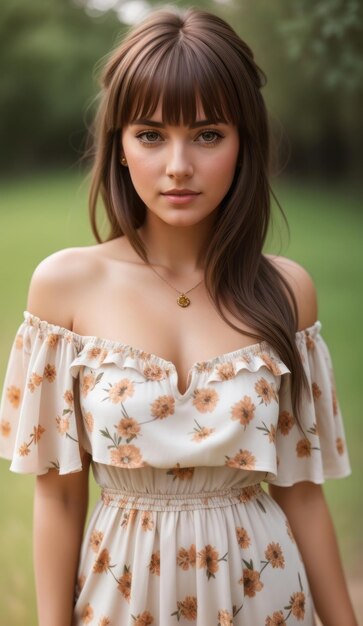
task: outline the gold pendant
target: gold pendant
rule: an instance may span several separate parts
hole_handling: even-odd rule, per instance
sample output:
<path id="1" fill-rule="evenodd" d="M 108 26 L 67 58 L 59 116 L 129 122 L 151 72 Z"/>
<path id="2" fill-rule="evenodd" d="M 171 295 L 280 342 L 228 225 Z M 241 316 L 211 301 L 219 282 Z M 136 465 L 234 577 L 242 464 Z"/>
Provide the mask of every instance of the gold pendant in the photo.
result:
<path id="1" fill-rule="evenodd" d="M 186 295 L 182 293 L 182 295 L 181 293 L 177 299 L 177 301 L 178 305 L 182 307 L 186 307 L 190 305 L 190 300 Z"/>

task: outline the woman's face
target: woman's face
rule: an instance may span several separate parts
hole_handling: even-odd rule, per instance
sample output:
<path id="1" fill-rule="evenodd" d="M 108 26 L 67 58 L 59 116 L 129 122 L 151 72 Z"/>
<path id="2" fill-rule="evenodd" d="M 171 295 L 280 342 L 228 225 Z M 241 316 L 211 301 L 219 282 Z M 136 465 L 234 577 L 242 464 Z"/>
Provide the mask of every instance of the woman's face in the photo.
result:
<path id="1" fill-rule="evenodd" d="M 172 225 L 191 225 L 198 222 L 210 214 L 217 208 L 229 189 L 234 176 L 239 150 L 239 137 L 238 130 L 233 124 L 210 124 L 205 118 L 203 111 L 199 108 L 195 126 L 165 126 L 161 120 L 161 110 L 160 105 L 149 120 L 137 120 L 124 127 L 122 134 L 122 152 L 126 158 L 131 178 L 136 191 L 148 209 L 164 221 Z"/>

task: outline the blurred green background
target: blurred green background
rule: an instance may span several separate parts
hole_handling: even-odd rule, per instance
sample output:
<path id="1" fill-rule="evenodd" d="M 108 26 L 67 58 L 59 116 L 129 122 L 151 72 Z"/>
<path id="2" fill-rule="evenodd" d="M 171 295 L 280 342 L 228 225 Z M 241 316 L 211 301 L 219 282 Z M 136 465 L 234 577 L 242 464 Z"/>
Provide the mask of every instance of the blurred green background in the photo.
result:
<path id="1" fill-rule="evenodd" d="M 361 5 L 354 0 L 278 0 L 173 3 L 207 8 L 228 19 L 251 47 L 268 80 L 264 90 L 276 147 L 276 168 L 271 184 L 288 218 L 292 235 L 289 241 L 274 203 L 275 219 L 267 250 L 293 258 L 304 265 L 315 280 L 319 297 L 319 313 L 323 334 L 331 351 L 353 469 L 352 477 L 326 483 L 325 490 L 337 531 L 344 566 L 357 610 L 363 621 L 362 600 L 362 457 L 361 380 L 360 357 L 362 349 L 360 322 L 363 308 L 362 233 L 362 164 L 363 54 Z M 84 0 L 2 0 L 0 15 L 0 64 L 2 83 L 0 94 L 0 195 L 1 241 L 0 286 L 2 298 L 0 336 L 0 375 L 3 380 L 11 343 L 22 320 L 29 281 L 34 268 L 44 257 L 61 248 L 95 243 L 89 226 L 87 203 L 87 164 L 83 159 L 87 126 L 92 118 L 98 89 L 97 74 L 98 63 L 119 40 L 128 25 L 138 19 L 148 4 L 142 1 Z M 6 460 L 0 462 L 0 524 L 2 543 L 0 562 L 0 616 L 6 626 L 37 626 L 32 565 L 32 503 L 33 477 L 10 474 Z M 90 510 L 98 495 L 92 478 Z"/>

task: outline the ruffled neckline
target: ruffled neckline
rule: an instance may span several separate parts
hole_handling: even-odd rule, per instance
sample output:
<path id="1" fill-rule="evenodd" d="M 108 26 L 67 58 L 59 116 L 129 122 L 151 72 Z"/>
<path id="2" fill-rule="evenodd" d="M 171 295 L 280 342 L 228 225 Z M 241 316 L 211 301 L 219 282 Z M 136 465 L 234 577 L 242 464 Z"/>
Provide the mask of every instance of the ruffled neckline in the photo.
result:
<path id="1" fill-rule="evenodd" d="M 173 362 L 166 359 L 154 353 L 149 352 L 118 340 L 104 338 L 93 335 L 81 335 L 69 329 L 49 322 L 41 319 L 27 310 L 23 312 L 25 323 L 30 326 L 35 327 L 47 334 L 63 335 L 70 342 L 74 342 L 82 351 L 86 349 L 99 348 L 109 353 L 110 351 L 117 354 L 126 354 L 135 359 L 140 359 L 144 361 L 152 360 L 161 366 L 174 366 Z M 276 352 L 270 344 L 265 340 L 260 341 L 204 360 L 195 362 L 191 368 L 192 370 L 201 364 L 209 370 L 215 365 L 222 364 L 240 358 L 247 363 L 249 362 L 248 356 L 260 355 L 262 353 L 267 352 L 276 354 Z M 295 333 L 297 344 L 305 340 L 307 336 L 313 338 L 321 331 L 321 322 L 317 320 L 310 326 Z"/>

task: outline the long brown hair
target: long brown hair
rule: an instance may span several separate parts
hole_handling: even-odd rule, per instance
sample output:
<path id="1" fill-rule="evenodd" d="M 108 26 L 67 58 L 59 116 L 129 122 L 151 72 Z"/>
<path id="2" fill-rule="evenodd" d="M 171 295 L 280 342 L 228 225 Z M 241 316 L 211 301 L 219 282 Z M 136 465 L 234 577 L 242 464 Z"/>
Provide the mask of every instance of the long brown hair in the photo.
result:
<path id="1" fill-rule="evenodd" d="M 266 76 L 255 62 L 252 51 L 227 23 L 216 15 L 192 8 L 184 12 L 163 9 L 152 12 L 145 20 L 132 30 L 112 53 L 103 70 L 101 98 L 93 129 L 93 146 L 94 158 L 90 194 L 90 216 L 93 231 L 98 242 L 102 241 L 98 230 L 96 211 L 98 196 L 102 197 L 110 228 L 106 241 L 125 235 L 144 262 L 149 263 L 146 250 L 136 230 L 144 223 L 146 208 L 134 189 L 128 170 L 120 165 L 121 145 L 121 129 L 133 120 L 152 116 L 161 98 L 163 123 L 172 125 L 183 124 L 190 125 L 196 120 L 196 102 L 199 97 L 206 119 L 235 124 L 239 130 L 240 150 L 234 178 L 230 188 L 216 212 L 215 224 L 205 256 L 205 285 L 222 318 L 234 329 L 257 340 L 265 339 L 278 353 L 292 373 L 292 398 L 294 411 L 297 418 L 303 385 L 308 386 L 295 340 L 297 325 L 297 307 L 295 297 L 288 283 L 262 252 L 270 220 L 270 189 L 269 176 L 271 155 L 268 117 L 261 89 L 266 83 Z M 221 302 L 235 315 L 257 332 L 242 331 L 225 317 L 221 308 Z"/>

